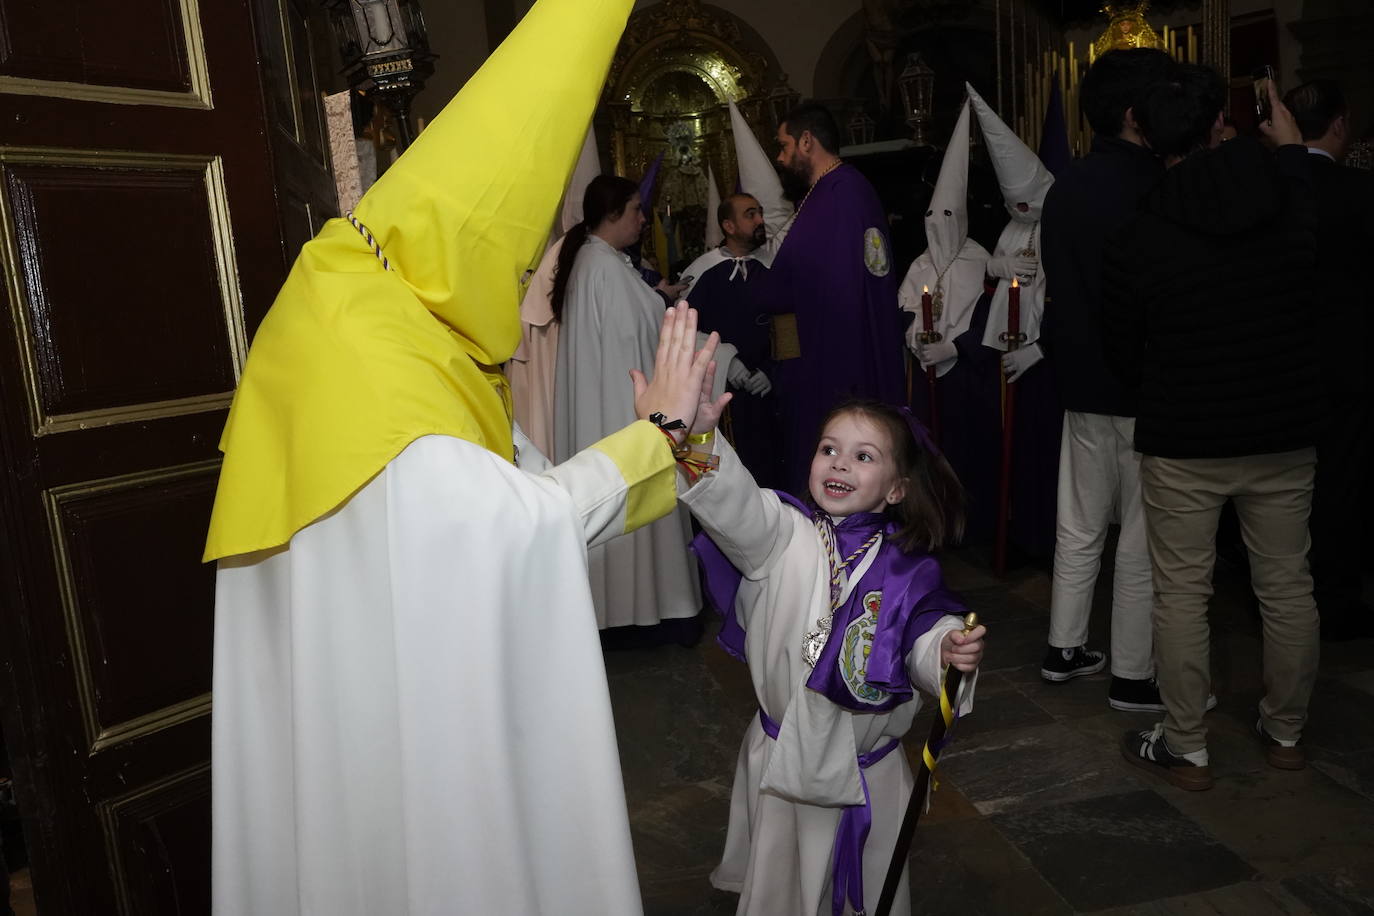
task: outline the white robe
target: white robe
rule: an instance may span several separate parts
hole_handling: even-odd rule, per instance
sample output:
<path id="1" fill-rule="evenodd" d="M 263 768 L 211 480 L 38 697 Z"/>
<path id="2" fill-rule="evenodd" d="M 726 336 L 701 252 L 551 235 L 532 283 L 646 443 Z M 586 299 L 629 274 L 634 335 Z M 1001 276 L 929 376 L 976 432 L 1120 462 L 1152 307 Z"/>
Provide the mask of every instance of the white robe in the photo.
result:
<path id="1" fill-rule="evenodd" d="M 781 726 L 778 740 L 769 739 L 755 715 L 751 716 L 737 761 L 725 852 L 710 881 L 720 889 L 740 893 L 739 916 L 831 916 L 831 851 L 843 806 L 863 802 L 856 757 L 908 732 L 921 703 L 918 697 L 889 711 L 860 715 L 842 708 L 803 685 L 812 672 L 802 660 L 803 637 L 829 609 L 828 569 L 822 544 L 812 522 L 769 491 L 757 487 L 729 445 L 717 436 L 721 466 L 683 494 L 682 500 L 743 576 L 734 610 L 745 629 L 750 675 L 760 707 Z M 914 778 L 900 748 L 864 771 L 872 803 L 872 826 L 863 855 L 865 909 L 875 910 Z M 946 616 L 916 641 L 906 660 L 912 683 L 928 694 L 938 694 L 941 672 L 939 651 L 944 632 L 962 627 L 961 619 Z M 904 874 L 892 912 L 896 916 L 910 913 L 908 877 Z M 975 675 L 961 692 L 961 715 L 971 710 Z"/>
<path id="2" fill-rule="evenodd" d="M 578 254 L 569 277 L 560 333 L 555 398 L 553 459 L 561 460 L 635 419 L 632 387 L 629 383 L 630 368 L 652 373 L 665 304 L 634 269 L 627 256 L 592 234 Z M 694 560 L 689 553 L 690 527 L 686 511 L 679 510 L 625 537 L 589 551 L 589 571 L 598 626 L 652 625 L 666 619 L 696 616 L 702 604 Z M 723 383 L 728 357 L 718 353 L 717 389 Z"/>
<path id="3" fill-rule="evenodd" d="M 467 441 L 433 434 L 416 440 L 340 508 L 294 535 L 287 547 L 222 559 L 217 577 L 213 730 L 213 908 L 217 916 L 409 916 L 461 913 L 639 915 L 641 908 L 603 661 L 586 578 L 586 549 L 625 530 L 628 482 L 607 453 L 593 448 L 538 477 Z M 641 423 L 614 440 L 641 455 L 661 434 Z M 537 455 L 525 440 L 520 442 L 522 459 Z"/>

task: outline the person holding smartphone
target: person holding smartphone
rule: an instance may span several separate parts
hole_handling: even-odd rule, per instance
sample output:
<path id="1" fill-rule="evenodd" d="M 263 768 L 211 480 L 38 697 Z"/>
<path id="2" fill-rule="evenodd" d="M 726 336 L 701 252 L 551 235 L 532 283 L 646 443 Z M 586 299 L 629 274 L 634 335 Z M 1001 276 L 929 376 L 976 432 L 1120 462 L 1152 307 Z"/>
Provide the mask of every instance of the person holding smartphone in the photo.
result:
<path id="1" fill-rule="evenodd" d="M 1135 437 L 1154 586 L 1154 650 L 1165 719 L 1153 728 L 1125 734 L 1121 752 L 1129 761 L 1185 790 L 1203 790 L 1213 786 L 1203 716 L 1210 690 L 1208 604 L 1211 595 L 1217 521 L 1224 503 L 1234 502 L 1250 558 L 1252 582 L 1264 624 L 1264 692 L 1254 730 L 1271 767 L 1299 770 L 1306 764 L 1300 742 L 1319 660 L 1318 621 L 1307 560 L 1308 528 L 1318 439 L 1325 405 L 1315 330 L 1316 211 L 1309 156 L 1294 118 L 1268 83 L 1270 118 L 1259 127 L 1272 149 L 1247 136 L 1219 143 L 1227 87 L 1213 70 L 1181 64 L 1172 78 L 1149 91 L 1136 113 L 1145 140 L 1166 166 L 1165 176 L 1130 224 L 1108 245 L 1103 277 L 1103 334 L 1109 363 L 1138 401 Z"/>

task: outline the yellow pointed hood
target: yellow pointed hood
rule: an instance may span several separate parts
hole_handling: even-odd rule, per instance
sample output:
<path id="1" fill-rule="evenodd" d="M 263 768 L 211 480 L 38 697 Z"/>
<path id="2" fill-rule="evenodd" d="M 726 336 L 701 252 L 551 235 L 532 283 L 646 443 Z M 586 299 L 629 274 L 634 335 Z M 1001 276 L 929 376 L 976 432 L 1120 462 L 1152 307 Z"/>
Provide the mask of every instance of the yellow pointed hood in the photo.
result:
<path id="1" fill-rule="evenodd" d="M 511 458 L 509 394 L 499 368 L 519 342 L 520 278 L 536 263 L 584 137 L 633 0 L 539 0 L 515 30 L 407 151 L 365 195 L 354 212 L 387 256 L 388 270 L 349 221 L 332 219 L 302 251 L 257 333 L 220 443 L 225 455 L 204 559 L 210 560 L 284 545 L 302 528 L 343 504 L 413 440 L 428 433 L 460 437 Z"/>

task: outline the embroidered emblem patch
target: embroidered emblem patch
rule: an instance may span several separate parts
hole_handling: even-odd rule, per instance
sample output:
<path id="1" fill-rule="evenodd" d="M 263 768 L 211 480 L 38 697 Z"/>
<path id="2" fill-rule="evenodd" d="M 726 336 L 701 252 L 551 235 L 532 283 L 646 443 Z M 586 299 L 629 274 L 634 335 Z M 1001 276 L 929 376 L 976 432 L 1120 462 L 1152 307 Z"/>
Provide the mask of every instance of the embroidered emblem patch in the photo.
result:
<path id="1" fill-rule="evenodd" d="M 866 666 L 871 651 L 881 604 L 881 592 L 873 591 L 864 595 L 862 603 L 865 612 L 846 627 L 838 662 L 841 674 L 850 693 L 859 701 L 870 704 L 880 704 L 889 698 L 888 693 L 866 683 Z"/>
<path id="2" fill-rule="evenodd" d="M 884 277 L 890 272 L 891 264 L 886 242 L 881 232 L 875 227 L 866 230 L 864 238 L 864 259 L 867 270 L 876 277 Z"/>

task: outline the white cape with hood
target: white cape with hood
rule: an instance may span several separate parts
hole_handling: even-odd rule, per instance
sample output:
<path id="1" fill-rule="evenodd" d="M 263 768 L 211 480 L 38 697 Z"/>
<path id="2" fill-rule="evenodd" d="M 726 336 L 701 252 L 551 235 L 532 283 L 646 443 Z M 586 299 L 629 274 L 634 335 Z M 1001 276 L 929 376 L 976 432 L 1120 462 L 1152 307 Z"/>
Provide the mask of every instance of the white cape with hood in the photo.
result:
<path id="1" fill-rule="evenodd" d="M 983 292 L 988 254 L 982 246 L 968 237 L 967 195 L 969 158 L 969 104 L 965 101 L 947 147 L 925 219 L 927 249 L 913 263 L 899 288 L 899 307 L 916 315 L 907 332 L 907 344 L 914 353 L 924 328 L 922 306 L 923 288 L 929 288 L 933 299 L 939 298 L 933 328 L 949 343 L 969 329 L 975 305 Z M 938 376 L 944 376 L 957 362 L 957 355 L 935 363 Z"/>
<path id="2" fill-rule="evenodd" d="M 987 104 L 971 85 L 966 84 L 972 106 L 984 135 L 1010 218 L 993 251 L 995 257 L 1016 256 L 1027 250 L 1039 261 L 1043 250 L 1039 237 L 1039 223 L 1045 199 L 1054 179 L 1035 153 L 1021 141 Z M 1040 268 L 1029 281 L 1020 280 L 1019 313 L 1019 331 L 1026 336 L 1023 345 L 1038 341 L 1047 286 L 1045 271 Z M 990 305 L 983 345 L 1005 352 L 1009 348 L 1003 336 L 1007 330 L 1009 279 L 1000 277 Z M 1028 205 L 1025 213 L 1017 208 L 1020 202 Z"/>

